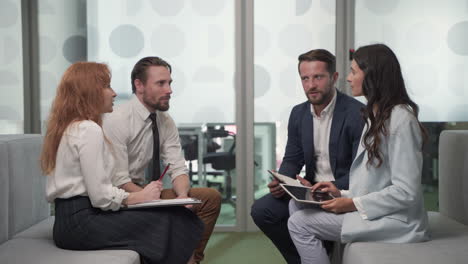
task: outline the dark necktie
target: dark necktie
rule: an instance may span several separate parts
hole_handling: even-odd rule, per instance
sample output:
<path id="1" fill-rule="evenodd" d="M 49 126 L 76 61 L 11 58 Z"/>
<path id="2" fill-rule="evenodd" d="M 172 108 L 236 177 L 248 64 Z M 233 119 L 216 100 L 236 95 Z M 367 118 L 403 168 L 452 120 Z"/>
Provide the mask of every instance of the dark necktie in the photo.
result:
<path id="1" fill-rule="evenodd" d="M 156 119 L 156 115 L 155 113 L 151 113 L 149 117 L 150 118 L 152 122 L 153 142 L 153 154 L 152 163 L 153 163 L 151 175 L 151 180 L 154 181 L 159 179 L 160 177 L 160 160 L 159 139 L 159 133 L 157 124 Z"/>

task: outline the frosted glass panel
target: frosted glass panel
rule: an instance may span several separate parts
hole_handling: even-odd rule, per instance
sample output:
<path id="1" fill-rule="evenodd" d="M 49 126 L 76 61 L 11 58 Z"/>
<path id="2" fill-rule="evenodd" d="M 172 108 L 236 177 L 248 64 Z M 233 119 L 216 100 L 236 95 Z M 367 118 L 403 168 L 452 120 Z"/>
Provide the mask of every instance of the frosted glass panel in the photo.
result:
<path id="1" fill-rule="evenodd" d="M 0 134 L 19 134 L 23 133 L 24 129 L 23 77 L 22 35 L 21 10 L 21 1 L 6 0 L 2 0 L 0 11 L 0 94 Z"/>
<path id="2" fill-rule="evenodd" d="M 99 1 L 88 1 L 88 61 L 106 61 L 112 69 L 113 76 L 112 85 L 118 95 L 118 101 L 127 100 L 131 94 L 130 73 L 134 65 L 140 58 L 148 56 L 160 56 L 173 66 L 173 92 L 170 113 L 177 123 L 234 122 L 234 67 L 234 1 L 224 0 L 178 1 L 129 1 L 101 0 Z"/>
<path id="3" fill-rule="evenodd" d="M 420 119 L 427 122 L 443 122 L 468 121 L 468 104 L 466 99 L 468 95 L 468 32 L 468 2 L 464 0 L 453 0 L 449 1 L 431 0 L 420 1 L 416 0 L 398 1 L 376 0 L 356 0 L 355 18 L 356 20 L 355 37 L 356 48 L 362 45 L 374 43 L 384 43 L 390 46 L 396 53 L 400 61 L 407 86 L 411 96 L 421 108 Z"/>
<path id="4" fill-rule="evenodd" d="M 112 86 L 118 95 L 116 105 L 129 99 L 132 93 L 130 73 L 136 62 L 145 56 L 159 56 L 172 65 L 173 92 L 169 112 L 181 131 L 183 149 L 189 153 L 189 146 L 195 146 L 197 157 L 187 154 L 185 159 L 190 160 L 189 166 L 193 184 L 200 184 L 218 189 L 222 194 L 223 199 L 221 211 L 217 224 L 236 225 L 236 176 L 235 169 L 221 166 L 214 159 L 212 153 L 203 153 L 215 139 L 219 145 L 215 150 L 221 155 L 229 150 L 228 144 L 233 144 L 232 139 L 208 138 L 204 131 L 208 128 L 202 124 L 210 123 L 222 126 L 235 123 L 235 94 L 234 83 L 235 59 L 234 0 L 199 0 L 195 1 L 177 0 L 154 0 L 150 1 L 134 0 L 101 0 L 87 2 L 87 28 L 88 60 L 108 63 L 112 70 Z"/>
<path id="5" fill-rule="evenodd" d="M 263 153 L 257 154 L 256 160 L 260 165 L 256 167 L 255 175 L 256 199 L 264 194 L 268 175 L 263 167 L 268 166 L 270 170 L 279 166 L 283 156 L 287 137 L 287 127 L 289 115 L 294 106 L 307 100 L 300 81 L 297 64 L 299 55 L 313 49 L 324 48 L 335 54 L 335 1 L 329 0 L 297 0 L 293 1 L 275 0 L 255 0 L 254 5 L 254 35 L 255 53 L 254 62 L 255 94 L 254 107 L 256 123 L 266 122 L 275 124 L 276 130 L 276 149 L 269 149 Z M 272 155 L 273 164 L 260 162 L 261 155 L 268 157 Z M 263 132 L 256 127 L 254 133 L 275 133 L 275 129 L 270 129 Z M 260 150 L 266 144 L 255 139 L 256 149 Z"/>
<path id="6" fill-rule="evenodd" d="M 52 102 L 55 97 L 57 87 L 64 72 L 72 63 L 79 61 L 86 61 L 87 56 L 86 45 L 86 0 L 75 0 L 71 1 L 53 0 L 38 0 L 38 23 L 39 45 L 40 106 L 42 127 L 42 133 L 46 131 L 45 125 L 48 118 Z"/>

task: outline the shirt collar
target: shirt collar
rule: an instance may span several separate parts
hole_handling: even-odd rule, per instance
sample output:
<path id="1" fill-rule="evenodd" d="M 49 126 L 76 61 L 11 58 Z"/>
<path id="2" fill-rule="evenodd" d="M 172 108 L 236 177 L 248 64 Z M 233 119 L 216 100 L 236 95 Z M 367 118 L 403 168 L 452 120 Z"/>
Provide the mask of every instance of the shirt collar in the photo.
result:
<path id="1" fill-rule="evenodd" d="M 146 121 L 151 113 L 147 108 L 143 105 L 135 94 L 133 94 L 131 99 L 131 103 L 136 111 L 138 115 L 141 119 L 142 121 Z"/>
<path id="2" fill-rule="evenodd" d="M 320 115 L 321 117 L 324 116 L 329 115 L 327 114 L 332 114 L 335 108 L 337 95 L 337 92 L 335 88 L 332 89 L 335 89 L 335 92 L 333 97 L 329 104 L 323 109 Z M 311 111 L 313 116 L 316 117 L 318 117 L 317 116 L 315 112 L 312 103 L 311 105 Z"/>

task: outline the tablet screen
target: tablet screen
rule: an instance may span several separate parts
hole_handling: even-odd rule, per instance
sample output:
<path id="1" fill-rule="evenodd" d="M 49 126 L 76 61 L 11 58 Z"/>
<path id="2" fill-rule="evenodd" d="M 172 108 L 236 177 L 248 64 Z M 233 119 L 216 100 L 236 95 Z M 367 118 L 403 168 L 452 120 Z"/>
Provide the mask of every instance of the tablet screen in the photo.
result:
<path id="1" fill-rule="evenodd" d="M 328 200 L 334 199 L 334 197 L 330 195 L 330 194 L 326 192 L 316 191 L 312 193 L 310 188 L 308 187 L 293 186 L 291 185 L 282 184 L 281 186 L 292 196 L 297 200 L 305 201 L 315 203 L 320 203 L 325 201 Z"/>

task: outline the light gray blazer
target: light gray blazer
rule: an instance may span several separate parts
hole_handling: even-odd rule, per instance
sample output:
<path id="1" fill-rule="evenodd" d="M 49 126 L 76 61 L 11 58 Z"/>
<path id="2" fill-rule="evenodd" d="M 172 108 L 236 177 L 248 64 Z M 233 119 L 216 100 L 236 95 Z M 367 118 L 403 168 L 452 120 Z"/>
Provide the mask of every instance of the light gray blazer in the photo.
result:
<path id="1" fill-rule="evenodd" d="M 397 105 L 392 111 L 390 118 L 387 122 L 388 135 L 382 137 L 380 148 L 383 159 L 382 165 L 378 168 L 374 166 L 367 167 L 368 155 L 363 146 L 363 137 L 350 170 L 350 184 L 349 197 L 359 197 L 361 206 L 357 211 L 345 214 L 342 229 L 341 238 L 344 243 L 359 241 L 375 241 L 400 243 L 425 241 L 429 239 L 427 228 L 428 226 L 427 214 L 424 207 L 421 184 L 422 162 L 422 134 L 417 120 L 410 109 L 403 105 Z"/>

